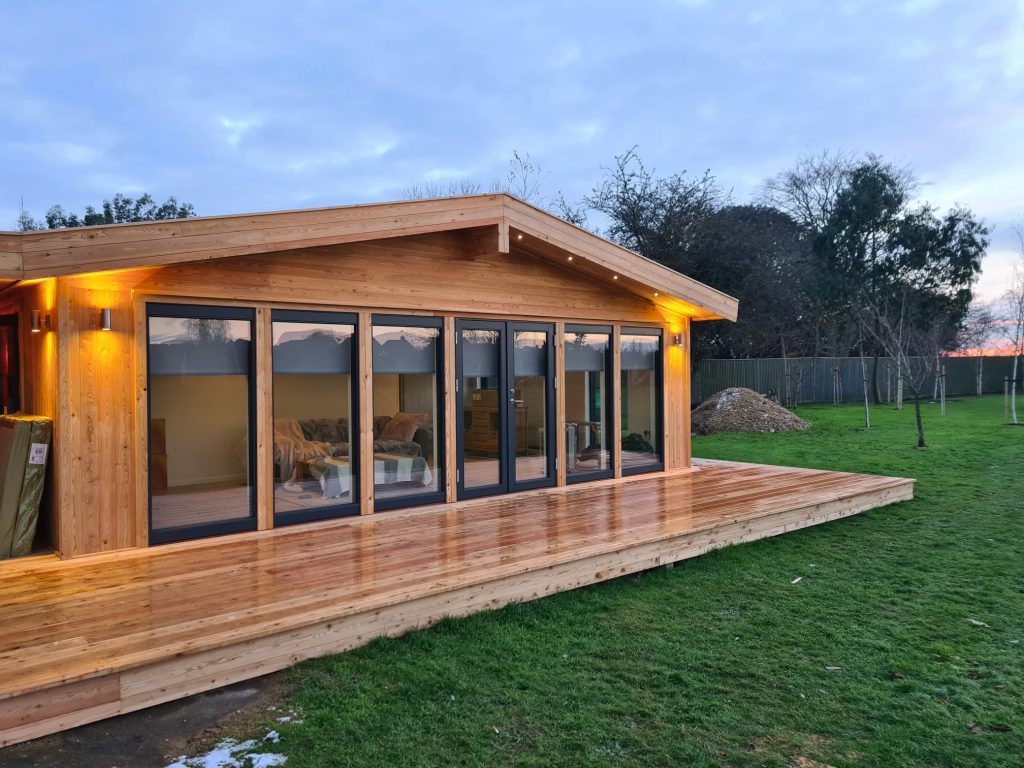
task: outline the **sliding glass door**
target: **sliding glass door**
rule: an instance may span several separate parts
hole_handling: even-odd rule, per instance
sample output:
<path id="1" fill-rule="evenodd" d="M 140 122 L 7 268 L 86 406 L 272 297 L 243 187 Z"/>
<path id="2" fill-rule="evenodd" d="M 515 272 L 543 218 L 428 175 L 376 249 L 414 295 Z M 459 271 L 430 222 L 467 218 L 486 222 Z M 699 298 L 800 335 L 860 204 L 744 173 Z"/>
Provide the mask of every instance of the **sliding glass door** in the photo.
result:
<path id="1" fill-rule="evenodd" d="M 564 339 L 565 361 L 565 380 L 561 395 L 565 398 L 566 428 L 566 482 L 576 482 L 611 477 L 613 473 L 609 440 L 612 434 L 611 421 L 611 404 L 612 338 L 611 328 L 606 326 L 566 325 Z"/>
<path id="2" fill-rule="evenodd" d="M 373 323 L 372 365 L 373 369 L 372 396 L 374 439 L 374 494 L 376 511 L 444 501 L 444 480 L 443 399 L 440 386 L 443 365 L 442 322 L 441 318 L 385 316 L 374 316 Z"/>
<path id="3" fill-rule="evenodd" d="M 461 413 L 458 435 L 458 484 L 460 499 L 552 485 L 555 481 L 553 446 L 554 400 L 552 326 L 545 324 L 496 321 L 459 320 L 456 331 L 457 397 Z"/>
<path id="4" fill-rule="evenodd" d="M 149 424 L 150 543 L 159 543 L 255 529 L 254 351 L 252 342 L 255 311 L 248 308 L 149 304 L 147 308 Z"/>
<path id="5" fill-rule="evenodd" d="M 324 312 L 273 310 L 272 317 L 274 520 L 277 525 L 358 513 L 359 452 L 357 390 L 355 385 L 357 317 L 352 314 Z"/>
<path id="6" fill-rule="evenodd" d="M 621 421 L 620 430 L 622 465 L 623 475 L 662 470 L 662 335 L 660 329 L 642 328 L 623 328 L 621 334 Z"/>

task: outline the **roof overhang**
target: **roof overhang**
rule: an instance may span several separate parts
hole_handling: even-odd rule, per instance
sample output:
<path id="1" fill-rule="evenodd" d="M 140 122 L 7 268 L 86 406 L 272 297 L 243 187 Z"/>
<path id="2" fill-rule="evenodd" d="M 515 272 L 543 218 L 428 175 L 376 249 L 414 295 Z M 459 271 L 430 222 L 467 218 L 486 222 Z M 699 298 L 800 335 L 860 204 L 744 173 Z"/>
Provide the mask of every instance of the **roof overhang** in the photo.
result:
<path id="1" fill-rule="evenodd" d="M 481 195 L 254 214 L 209 217 L 16 233 L 0 232 L 0 279 L 21 280 L 75 275 L 104 271 L 169 265 L 237 256 L 457 230 L 493 231 L 496 239 L 484 248 L 506 253 L 519 250 L 575 270 L 591 278 L 645 298 L 670 313 L 696 319 L 737 319 L 738 300 L 504 193 Z"/>

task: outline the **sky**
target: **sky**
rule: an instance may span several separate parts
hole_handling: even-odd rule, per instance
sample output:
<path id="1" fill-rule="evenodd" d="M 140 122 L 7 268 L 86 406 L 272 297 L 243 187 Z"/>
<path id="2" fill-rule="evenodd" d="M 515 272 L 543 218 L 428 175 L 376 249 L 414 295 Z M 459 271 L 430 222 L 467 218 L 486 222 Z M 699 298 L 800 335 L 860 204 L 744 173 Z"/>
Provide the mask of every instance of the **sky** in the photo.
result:
<path id="1" fill-rule="evenodd" d="M 966 205 L 994 229 L 978 294 L 992 299 L 1004 289 L 1017 242 L 1012 226 L 1024 223 L 1024 0 L 754 0 L 638 0 L 634 2 L 476 1 L 388 2 L 229 2 L 121 3 L 0 0 L 0 229 L 14 230 L 21 205 L 39 218 L 55 202 L 74 212 L 119 192 L 190 201 L 203 216 L 393 200 L 415 183 L 468 179 L 487 185 L 504 175 L 514 150 L 542 169 L 541 197 L 578 200 L 591 189 L 615 156 L 633 147 L 657 174 L 712 172 L 737 202 L 749 202 L 763 180 L 822 150 L 875 153 L 912 167 L 922 184 L 920 197 L 939 206 Z"/>

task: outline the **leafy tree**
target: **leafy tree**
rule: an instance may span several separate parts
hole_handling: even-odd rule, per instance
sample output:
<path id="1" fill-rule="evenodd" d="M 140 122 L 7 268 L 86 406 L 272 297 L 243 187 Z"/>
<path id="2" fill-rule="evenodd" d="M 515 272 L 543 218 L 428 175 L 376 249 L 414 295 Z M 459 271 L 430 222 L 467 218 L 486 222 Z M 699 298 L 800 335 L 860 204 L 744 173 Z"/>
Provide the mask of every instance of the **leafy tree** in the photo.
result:
<path id="1" fill-rule="evenodd" d="M 189 218 L 196 216 L 192 203 L 180 203 L 173 195 L 161 204 L 157 204 L 149 193 L 135 198 L 117 192 L 111 200 L 104 200 L 99 210 L 87 205 L 82 216 L 68 212 L 59 204 L 51 207 L 47 212 L 43 222 L 38 222 L 26 211 L 22 210 L 18 222 L 19 231 L 25 231 L 90 226 Z"/>

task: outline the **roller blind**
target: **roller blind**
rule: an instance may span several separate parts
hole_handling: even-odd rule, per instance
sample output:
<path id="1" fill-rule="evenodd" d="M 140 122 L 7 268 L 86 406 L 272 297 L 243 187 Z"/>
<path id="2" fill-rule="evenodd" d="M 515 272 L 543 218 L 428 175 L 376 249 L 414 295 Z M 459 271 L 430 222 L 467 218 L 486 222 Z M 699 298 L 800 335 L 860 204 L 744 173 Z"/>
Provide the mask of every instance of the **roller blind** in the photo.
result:
<path id="1" fill-rule="evenodd" d="M 654 370 L 657 366 L 657 358 L 660 348 L 660 338 L 656 336 L 637 335 L 633 336 L 623 335 L 621 342 L 621 370 Z"/>
<path id="2" fill-rule="evenodd" d="M 273 368 L 275 374 L 293 375 L 298 374 L 350 374 L 352 370 L 352 360 L 353 348 L 351 330 L 347 336 L 333 331 L 315 331 L 302 337 L 285 339 L 274 345 L 273 352 Z"/>

